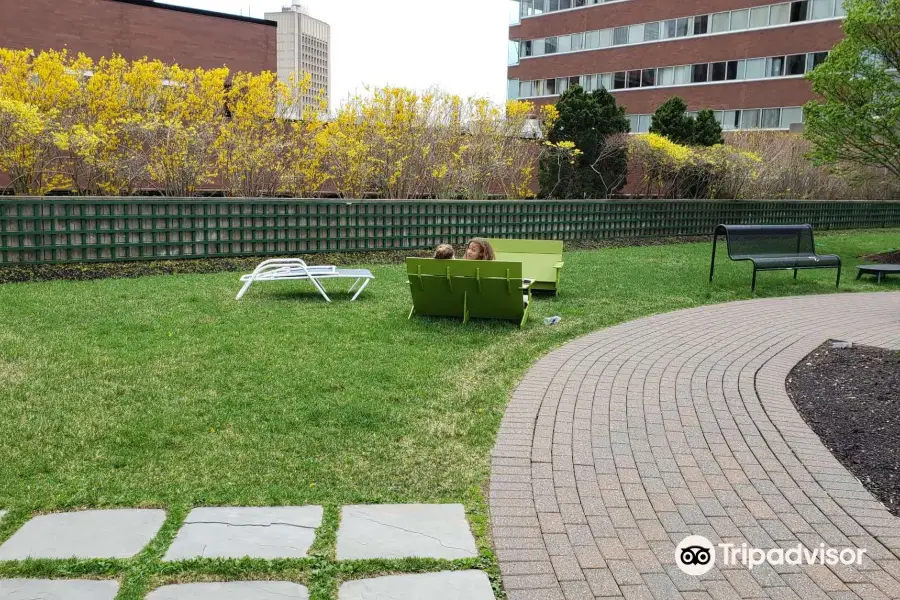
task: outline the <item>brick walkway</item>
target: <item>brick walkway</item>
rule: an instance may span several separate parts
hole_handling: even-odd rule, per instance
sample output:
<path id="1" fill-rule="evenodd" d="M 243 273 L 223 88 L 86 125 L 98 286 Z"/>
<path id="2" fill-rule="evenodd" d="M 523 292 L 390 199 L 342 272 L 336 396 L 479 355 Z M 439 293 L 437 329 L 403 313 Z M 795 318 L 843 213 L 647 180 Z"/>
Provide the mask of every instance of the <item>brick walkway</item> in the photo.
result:
<path id="1" fill-rule="evenodd" d="M 571 342 L 534 364 L 514 394 L 494 449 L 490 498 L 494 538 L 509 600 L 592 599 L 596 597 L 721 599 L 760 598 L 823 600 L 900 598 L 900 523 L 833 457 L 797 413 L 785 391 L 785 378 L 797 362 L 829 338 L 900 349 L 900 293 L 833 295 L 747 301 L 681 311 L 630 322 Z M 675 564 L 675 546 L 689 534 L 705 536 L 714 543 L 745 543 L 762 549 L 825 545 L 868 549 L 861 566 L 721 566 L 700 577 L 684 575 Z"/>

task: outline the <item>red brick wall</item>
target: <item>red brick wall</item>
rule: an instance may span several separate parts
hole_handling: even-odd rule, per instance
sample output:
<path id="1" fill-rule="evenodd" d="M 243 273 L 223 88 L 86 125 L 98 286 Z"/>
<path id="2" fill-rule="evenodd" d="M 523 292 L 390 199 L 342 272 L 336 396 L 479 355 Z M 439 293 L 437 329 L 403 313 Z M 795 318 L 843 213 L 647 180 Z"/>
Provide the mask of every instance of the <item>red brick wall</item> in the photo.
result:
<path id="1" fill-rule="evenodd" d="M 232 71 L 276 70 L 276 28 L 274 24 L 251 22 L 108 0 L 0 0 L 0 46 L 16 49 L 30 48 L 35 50 L 68 48 L 71 52 L 82 52 L 96 59 L 116 52 L 128 59 L 147 57 L 192 68 L 198 67 L 211 68 L 227 65 Z"/>

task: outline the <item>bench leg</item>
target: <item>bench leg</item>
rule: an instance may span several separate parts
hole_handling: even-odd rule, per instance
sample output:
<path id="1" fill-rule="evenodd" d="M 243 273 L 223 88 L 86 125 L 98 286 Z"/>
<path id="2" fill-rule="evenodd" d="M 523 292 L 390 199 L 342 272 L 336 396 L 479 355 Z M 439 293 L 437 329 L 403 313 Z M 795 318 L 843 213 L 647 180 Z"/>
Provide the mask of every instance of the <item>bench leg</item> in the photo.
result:
<path id="1" fill-rule="evenodd" d="M 753 271 L 751 290 L 751 293 L 755 292 L 756 285 L 757 279 L 757 271 L 755 267 Z"/>
<path id="2" fill-rule="evenodd" d="M 794 269 L 794 279 L 797 280 L 798 276 L 798 269 Z"/>
<path id="3" fill-rule="evenodd" d="M 856 279 L 857 281 L 861 279 L 863 274 L 863 272 L 859 270 Z"/>
<path id="4" fill-rule="evenodd" d="M 880 284 L 882 283 L 884 275 L 883 272 L 879 272 L 878 274 L 877 283 Z"/>
<path id="5" fill-rule="evenodd" d="M 837 269 L 837 274 L 836 287 L 839 288 L 840 284 L 842 268 L 840 265 Z"/>

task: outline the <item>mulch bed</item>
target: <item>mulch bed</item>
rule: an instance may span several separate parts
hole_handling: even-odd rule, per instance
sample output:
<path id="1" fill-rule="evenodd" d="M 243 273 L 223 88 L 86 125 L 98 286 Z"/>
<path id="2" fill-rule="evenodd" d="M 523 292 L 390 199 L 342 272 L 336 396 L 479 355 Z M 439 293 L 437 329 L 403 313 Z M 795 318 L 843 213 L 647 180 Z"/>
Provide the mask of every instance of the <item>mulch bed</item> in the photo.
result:
<path id="1" fill-rule="evenodd" d="M 788 379 L 788 392 L 801 415 L 840 462 L 862 482 L 864 486 L 896 516 L 900 516 L 900 352 L 865 346 L 856 346 L 846 349 L 835 349 L 829 341 L 809 355 L 794 368 Z"/>
<path id="2" fill-rule="evenodd" d="M 886 253 L 866 256 L 865 259 L 870 262 L 881 264 L 900 264 L 900 250 Z"/>

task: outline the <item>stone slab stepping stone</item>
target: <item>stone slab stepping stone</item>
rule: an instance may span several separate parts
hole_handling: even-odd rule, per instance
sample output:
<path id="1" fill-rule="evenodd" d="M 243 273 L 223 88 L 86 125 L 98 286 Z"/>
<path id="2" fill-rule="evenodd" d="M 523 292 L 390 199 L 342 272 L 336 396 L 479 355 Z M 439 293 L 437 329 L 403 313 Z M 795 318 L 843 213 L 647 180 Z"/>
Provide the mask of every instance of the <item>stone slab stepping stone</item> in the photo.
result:
<path id="1" fill-rule="evenodd" d="M 466 519 L 464 507 L 460 504 L 444 505 L 356 505 L 343 507 L 337 542 L 337 556 L 339 560 L 356 559 L 417 557 L 422 558 L 457 559 L 476 557 L 477 553 L 475 542 Z"/>
<path id="2" fill-rule="evenodd" d="M 213 558 L 305 558 L 315 536 L 315 531 L 322 523 L 323 509 L 319 506 L 303 506 L 299 507 L 241 507 L 197 508 L 192 510 L 164 557 L 165 562 L 202 557 Z"/>
<path id="3" fill-rule="evenodd" d="M 339 592 L 339 600 L 490 600 L 495 599 L 490 581 L 485 573 L 480 571 L 459 571 L 422 574 L 389 576 L 347 582 L 341 585 Z"/>
<path id="4" fill-rule="evenodd" d="M 33 518 L 27 522 L 5 543 L 0 548 L 0 560 L 21 560 L 29 558 L 63 559 L 68 558 L 129 558 L 139 553 L 155 536 L 165 521 L 165 511 L 144 509 L 123 509 L 119 510 L 92 510 L 42 515 Z"/>
<path id="5" fill-rule="evenodd" d="M 262 581 L 258 582 L 199 583 L 172 585 L 161 587 L 147 595 L 146 600 L 308 600 L 309 596 L 307 588 L 301 585 L 287 582 L 279 582 Z"/>
<path id="6" fill-rule="evenodd" d="M 0 600 L 114 600 L 118 592 L 119 585 L 117 581 L 63 580 L 15 579 L 0 580 Z"/>

